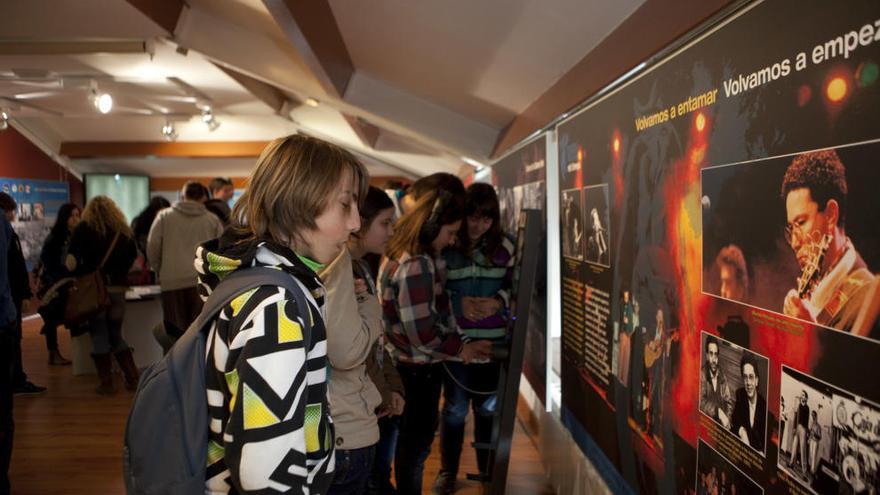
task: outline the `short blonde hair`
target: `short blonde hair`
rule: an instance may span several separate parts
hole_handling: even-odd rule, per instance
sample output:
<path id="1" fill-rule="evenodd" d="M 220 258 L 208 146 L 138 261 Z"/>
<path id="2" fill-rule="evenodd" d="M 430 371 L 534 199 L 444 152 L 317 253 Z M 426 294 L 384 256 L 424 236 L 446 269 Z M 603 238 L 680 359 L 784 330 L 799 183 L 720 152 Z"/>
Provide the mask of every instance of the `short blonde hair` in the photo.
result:
<path id="1" fill-rule="evenodd" d="M 106 196 L 96 196 L 89 200 L 82 212 L 82 221 L 102 236 L 116 235 L 117 232 L 126 237 L 131 238 L 132 232 L 123 212 L 118 207 L 112 199 Z"/>
<path id="2" fill-rule="evenodd" d="M 254 238 L 262 239 L 267 238 L 277 242 L 287 244 L 294 238 L 300 239 L 302 230 L 316 230 L 315 220 L 324 211 L 335 188 L 348 172 L 352 175 L 353 193 L 359 205 L 364 199 L 369 183 L 369 176 L 363 165 L 349 152 L 340 147 L 318 139 L 301 135 L 291 135 L 277 139 L 268 144 L 259 157 L 256 167 L 249 178 L 245 191 L 235 204 L 232 214 L 233 228 Z"/>

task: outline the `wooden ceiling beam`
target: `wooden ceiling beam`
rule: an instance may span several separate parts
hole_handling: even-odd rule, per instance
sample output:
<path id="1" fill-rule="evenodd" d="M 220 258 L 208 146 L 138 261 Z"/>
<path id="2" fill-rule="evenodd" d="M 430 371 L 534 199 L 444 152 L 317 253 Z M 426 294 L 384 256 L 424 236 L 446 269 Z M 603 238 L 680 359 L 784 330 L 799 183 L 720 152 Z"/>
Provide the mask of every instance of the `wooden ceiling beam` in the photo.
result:
<path id="1" fill-rule="evenodd" d="M 310 70 L 326 92 L 333 97 L 342 98 L 355 70 L 354 66 L 343 39 L 328 0 L 263 0 L 263 2 L 293 47 L 297 49 Z"/>
<path id="2" fill-rule="evenodd" d="M 303 103 L 297 99 L 292 98 L 276 87 L 272 85 L 252 77 L 227 66 L 213 62 L 214 65 L 234 80 L 254 96 L 272 109 L 277 115 L 288 118 L 291 111 Z"/>
<path id="3" fill-rule="evenodd" d="M 35 55 L 39 56 L 89 54 L 126 54 L 153 53 L 153 47 L 151 41 L 133 39 L 129 40 L 0 40 L 0 55 Z"/>
<path id="4" fill-rule="evenodd" d="M 268 143 L 267 141 L 227 141 L 223 142 L 63 142 L 58 153 L 71 159 L 82 159 L 106 157 L 141 157 L 182 158 L 247 158 L 258 157 Z"/>
<path id="5" fill-rule="evenodd" d="M 364 145 L 370 148 L 375 149 L 378 140 L 382 132 L 380 128 L 370 123 L 359 117 L 349 115 L 342 113 L 343 117 Z"/>
<path id="6" fill-rule="evenodd" d="M 150 19 L 159 26 L 167 31 L 169 35 L 173 35 L 178 22 L 183 12 L 185 5 L 184 0 L 125 0 L 130 4 Z"/>

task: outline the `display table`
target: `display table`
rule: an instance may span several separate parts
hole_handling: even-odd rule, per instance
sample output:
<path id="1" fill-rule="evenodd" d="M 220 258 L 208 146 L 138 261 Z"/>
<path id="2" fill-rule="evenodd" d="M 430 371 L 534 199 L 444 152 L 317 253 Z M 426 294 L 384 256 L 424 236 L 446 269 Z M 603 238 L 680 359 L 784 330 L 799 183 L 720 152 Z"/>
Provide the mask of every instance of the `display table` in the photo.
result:
<path id="1" fill-rule="evenodd" d="M 126 303 L 122 331 L 123 337 L 132 349 L 135 363 L 137 367 L 142 369 L 152 364 L 162 358 L 163 354 L 161 346 L 156 342 L 153 336 L 153 328 L 163 320 L 163 315 L 160 296 L 160 289 L 158 285 L 131 287 L 126 293 Z M 71 355 L 73 375 L 92 374 L 96 373 L 91 355 L 92 347 L 91 336 L 87 332 L 71 339 Z"/>

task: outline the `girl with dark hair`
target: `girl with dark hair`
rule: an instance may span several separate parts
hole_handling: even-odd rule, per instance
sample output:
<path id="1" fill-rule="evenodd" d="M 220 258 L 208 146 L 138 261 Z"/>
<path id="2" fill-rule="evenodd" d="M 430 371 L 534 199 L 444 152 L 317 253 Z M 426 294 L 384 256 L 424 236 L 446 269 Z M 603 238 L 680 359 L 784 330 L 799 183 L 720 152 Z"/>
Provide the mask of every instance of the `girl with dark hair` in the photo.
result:
<path id="1" fill-rule="evenodd" d="M 379 283 L 386 336 L 398 360 L 397 367 L 403 382 L 407 400 L 401 419 L 400 432 L 395 460 L 395 471 L 398 493 L 405 494 L 421 494 L 424 462 L 429 453 L 438 419 L 439 400 L 443 374 L 442 361 L 456 357 L 466 362 L 489 355 L 492 345 L 487 341 L 472 341 L 459 330 L 451 313 L 451 306 L 444 290 L 446 267 L 441 255 L 442 250 L 453 244 L 464 215 L 462 198 L 445 191 L 434 190 L 423 195 L 397 223 L 380 270 Z"/>
<path id="2" fill-rule="evenodd" d="M 163 197 L 159 196 L 154 196 L 150 201 L 147 207 L 138 214 L 133 220 L 131 226 L 138 249 L 141 254 L 146 253 L 147 240 L 152 225 L 156 217 L 160 211 L 171 206 L 171 203 Z"/>
<path id="3" fill-rule="evenodd" d="M 501 230 L 499 201 L 493 186 L 483 183 L 474 183 L 467 189 L 465 203 L 465 218 L 455 247 L 444 252 L 448 275 L 445 287 L 450 297 L 456 322 L 464 335 L 472 339 L 503 340 L 506 335 L 509 302 L 514 260 L 514 246 Z M 435 483 L 436 493 L 453 493 L 464 437 L 464 429 L 469 403 L 474 411 L 474 441 L 483 445 L 490 442 L 493 416 L 496 405 L 495 391 L 498 383 L 499 364 L 488 359 L 479 359 L 467 364 L 454 359 L 445 363 L 447 373 L 444 378 L 444 402 L 441 427 L 441 468 Z M 481 473 L 487 472 L 488 450 L 476 449 L 478 466 Z"/>
<path id="4" fill-rule="evenodd" d="M 368 483 L 368 494 L 395 494 L 396 490 L 390 481 L 391 465 L 395 450 L 399 421 L 399 416 L 403 413 L 405 392 L 401 379 L 385 346 L 384 332 L 379 336 L 372 353 L 366 358 L 367 373 L 381 395 L 382 402 L 377 411 L 379 434 L 372 470 Z M 370 186 L 361 211 L 361 230 L 353 234 L 348 244 L 353 260 L 354 277 L 357 284 L 360 280 L 365 292 L 374 298 L 378 295 L 375 280 L 375 275 L 365 257 L 369 255 L 383 255 L 394 232 L 394 203 L 384 191 Z"/>
<path id="5" fill-rule="evenodd" d="M 379 416 L 402 413 L 403 404 L 400 378 L 396 377 L 397 388 L 383 375 L 383 323 L 375 283 L 362 257 L 369 252 L 382 254 L 393 231 L 391 202 L 387 195 L 375 188 L 370 188 L 364 198 L 361 213 L 361 228 L 350 236 L 346 248 L 319 275 L 327 291 L 326 298 L 327 356 L 331 366 L 328 391 L 337 440 L 335 457 L 338 469 L 327 495 L 361 495 L 365 490 L 373 467 L 377 444 L 380 440 Z"/>
<path id="6" fill-rule="evenodd" d="M 46 292 L 51 286 L 69 275 L 65 265 L 65 258 L 68 244 L 73 230 L 80 221 L 81 211 L 79 207 L 71 202 L 61 206 L 53 226 L 43 245 L 40 255 L 42 269 L 40 273 L 40 289 L 38 296 L 42 298 L 46 296 Z M 72 363 L 63 357 L 58 350 L 57 335 L 57 327 L 63 323 L 64 305 L 66 301 L 66 290 L 60 287 L 54 296 L 50 295 L 50 301 L 38 310 L 44 322 L 41 332 L 45 337 L 49 357 L 48 361 L 50 365 L 68 365 Z"/>

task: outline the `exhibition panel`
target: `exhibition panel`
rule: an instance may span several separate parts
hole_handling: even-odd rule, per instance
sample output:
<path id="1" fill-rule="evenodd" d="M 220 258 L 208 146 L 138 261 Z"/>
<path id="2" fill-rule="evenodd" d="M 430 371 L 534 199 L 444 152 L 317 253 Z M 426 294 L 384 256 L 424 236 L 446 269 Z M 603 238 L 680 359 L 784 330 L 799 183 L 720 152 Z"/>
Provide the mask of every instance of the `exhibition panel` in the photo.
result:
<path id="1" fill-rule="evenodd" d="M 560 182 L 561 286 L 562 340 L 563 420 L 612 488 L 642 493 L 786 493 L 876 493 L 880 487 L 880 381 L 871 370 L 880 359 L 880 230 L 877 156 L 880 151 L 880 85 L 880 5 L 873 1 L 831 2 L 766 1 L 750 3 L 683 47 L 557 126 Z"/>

